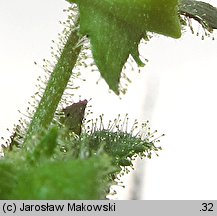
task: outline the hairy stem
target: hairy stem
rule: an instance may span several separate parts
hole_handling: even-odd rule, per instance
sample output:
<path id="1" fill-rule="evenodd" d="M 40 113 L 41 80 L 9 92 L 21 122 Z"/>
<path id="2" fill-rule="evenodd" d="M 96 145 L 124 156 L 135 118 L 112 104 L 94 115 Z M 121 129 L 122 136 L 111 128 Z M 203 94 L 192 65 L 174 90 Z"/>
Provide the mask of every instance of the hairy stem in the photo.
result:
<path id="1" fill-rule="evenodd" d="M 76 30 L 71 32 L 68 38 L 61 55 L 55 67 L 47 84 L 45 91 L 31 122 L 25 137 L 24 143 L 25 147 L 31 144 L 32 136 L 37 133 L 41 131 L 42 129 L 47 128 L 50 124 L 54 116 L 54 114 L 65 89 L 72 73 L 72 69 L 73 69 L 75 65 L 81 49 L 81 46 L 76 46 L 80 39 Z"/>

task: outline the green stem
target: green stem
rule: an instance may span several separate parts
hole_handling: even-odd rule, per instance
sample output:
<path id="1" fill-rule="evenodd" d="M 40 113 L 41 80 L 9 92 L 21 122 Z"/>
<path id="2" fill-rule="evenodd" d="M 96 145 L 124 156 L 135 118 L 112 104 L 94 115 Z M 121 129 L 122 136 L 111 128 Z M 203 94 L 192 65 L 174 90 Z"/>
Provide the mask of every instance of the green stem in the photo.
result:
<path id="1" fill-rule="evenodd" d="M 32 139 L 33 135 L 41 131 L 49 126 L 53 118 L 58 105 L 61 98 L 70 78 L 72 73 L 72 69 L 73 69 L 75 65 L 81 49 L 81 45 L 76 47 L 80 39 L 76 30 L 71 32 L 65 45 L 61 55 L 55 67 L 47 84 L 45 91 L 31 122 L 25 137 L 24 144 L 25 146 L 30 144 Z"/>

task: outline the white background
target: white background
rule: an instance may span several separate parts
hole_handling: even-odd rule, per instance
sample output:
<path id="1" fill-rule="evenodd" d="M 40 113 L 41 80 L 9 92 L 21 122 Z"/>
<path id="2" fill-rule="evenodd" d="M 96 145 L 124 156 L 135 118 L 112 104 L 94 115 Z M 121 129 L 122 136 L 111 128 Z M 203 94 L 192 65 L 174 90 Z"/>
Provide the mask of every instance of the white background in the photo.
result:
<path id="1" fill-rule="evenodd" d="M 159 134 L 163 133 L 167 135 L 161 139 L 161 145 L 163 149 L 158 157 L 146 161 L 142 165 L 144 172 L 140 172 L 140 178 L 144 173 L 144 186 L 140 198 L 145 199 L 217 199 L 217 174 L 216 169 L 217 159 L 216 155 L 217 149 L 216 133 L 217 111 L 216 95 L 217 91 L 217 80 L 216 61 L 217 41 L 209 38 L 201 39 L 204 31 L 197 26 L 195 31 L 200 33 L 199 37 L 188 32 L 180 39 L 176 40 L 158 36 L 151 39 L 149 43 L 141 46 L 140 53 L 149 61 L 140 73 L 131 74 L 133 82 L 129 87 L 127 95 L 121 100 L 112 94 L 108 94 L 108 89 L 101 80 L 99 85 L 95 85 L 99 75 L 92 73 L 84 73 L 88 81 L 84 83 L 81 89 L 82 98 L 92 98 L 93 110 L 97 114 L 105 113 L 108 119 L 119 113 L 129 113 L 130 117 L 142 120 L 150 119 L 153 130 L 158 128 Z M 43 58 L 50 58 L 51 39 L 57 40 L 57 33 L 63 28 L 57 22 L 65 19 L 65 14 L 61 11 L 69 5 L 63 0 L 40 0 L 36 1 L 28 0 L 20 0 L 6 1 L 0 0 L 0 124 L 0 136 L 9 136 L 5 128 L 12 128 L 19 118 L 18 110 L 25 110 L 28 101 L 34 92 L 36 79 L 43 70 L 34 65 L 34 61 L 41 62 Z M 119 198 L 127 198 L 124 193 L 119 195 Z M 216 5 L 216 1 L 208 1 L 210 2 Z"/>

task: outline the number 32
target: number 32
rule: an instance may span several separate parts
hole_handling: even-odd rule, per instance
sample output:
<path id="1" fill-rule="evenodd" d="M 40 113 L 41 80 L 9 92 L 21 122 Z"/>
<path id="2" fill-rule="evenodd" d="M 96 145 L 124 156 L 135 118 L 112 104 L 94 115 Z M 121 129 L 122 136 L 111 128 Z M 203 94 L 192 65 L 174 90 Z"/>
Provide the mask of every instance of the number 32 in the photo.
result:
<path id="1" fill-rule="evenodd" d="M 212 207 L 213 209 L 213 203 L 202 203 L 203 209 L 202 207 L 201 211 L 213 211 Z"/>

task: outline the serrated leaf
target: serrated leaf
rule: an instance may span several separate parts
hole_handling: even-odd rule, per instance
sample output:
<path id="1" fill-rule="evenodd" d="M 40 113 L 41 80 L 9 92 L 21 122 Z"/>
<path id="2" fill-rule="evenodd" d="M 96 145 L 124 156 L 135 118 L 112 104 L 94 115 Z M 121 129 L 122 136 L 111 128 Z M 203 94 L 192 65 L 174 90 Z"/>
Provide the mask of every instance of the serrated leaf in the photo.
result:
<path id="1" fill-rule="evenodd" d="M 58 133 L 58 129 L 56 126 L 52 126 L 42 137 L 41 136 L 38 142 L 34 147 L 32 151 L 27 152 L 27 161 L 32 164 L 39 163 L 43 161 L 43 160 L 47 160 L 51 158 L 53 155 L 56 147 L 58 143 L 57 144 Z"/>
<path id="2" fill-rule="evenodd" d="M 213 29 L 217 29 L 217 8 L 214 7 L 208 3 L 202 2 L 203 1 L 187 0 L 180 0 L 179 7 L 180 13 L 184 15 L 194 19 L 204 26 L 208 31 L 212 32 Z"/>
<path id="3" fill-rule="evenodd" d="M 118 86 L 119 84 L 121 71 L 130 54 L 131 54 L 139 66 L 143 66 L 143 64 L 139 57 L 138 46 L 139 43 L 142 38 L 146 38 L 147 31 L 153 32 L 176 38 L 181 36 L 180 24 L 177 10 L 178 0 L 133 0 L 135 1 L 127 0 L 68 0 L 69 2 L 78 4 L 80 13 L 80 34 L 89 36 L 91 42 L 93 55 L 96 63 L 102 76 L 106 81 L 111 89 L 116 93 L 119 94 Z"/>

